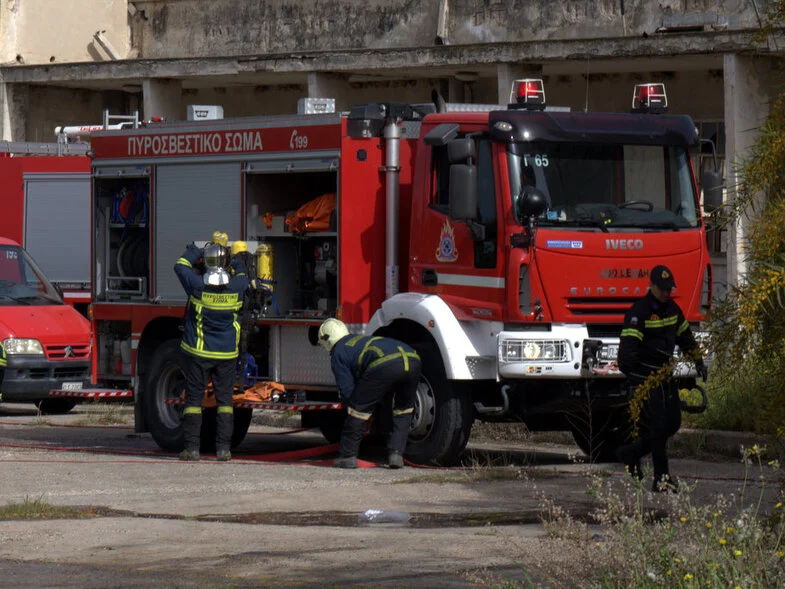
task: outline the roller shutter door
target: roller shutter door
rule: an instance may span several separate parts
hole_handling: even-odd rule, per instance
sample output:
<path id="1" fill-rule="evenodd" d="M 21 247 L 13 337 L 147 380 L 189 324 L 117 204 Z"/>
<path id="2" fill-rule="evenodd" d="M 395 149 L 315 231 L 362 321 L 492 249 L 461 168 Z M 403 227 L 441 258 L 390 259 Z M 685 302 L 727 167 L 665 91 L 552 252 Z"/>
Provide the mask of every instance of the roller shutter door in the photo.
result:
<path id="1" fill-rule="evenodd" d="M 213 232 L 219 230 L 227 232 L 231 240 L 239 239 L 241 234 L 241 164 L 237 162 L 225 163 L 162 165 L 156 168 L 155 215 L 155 234 L 156 294 L 163 301 L 185 301 L 185 293 L 173 270 L 176 261 L 189 242 L 209 240 Z"/>
<path id="2" fill-rule="evenodd" d="M 90 283 L 90 175 L 85 174 L 28 174 L 24 175 L 26 201 L 25 212 L 24 247 L 51 281 Z"/>

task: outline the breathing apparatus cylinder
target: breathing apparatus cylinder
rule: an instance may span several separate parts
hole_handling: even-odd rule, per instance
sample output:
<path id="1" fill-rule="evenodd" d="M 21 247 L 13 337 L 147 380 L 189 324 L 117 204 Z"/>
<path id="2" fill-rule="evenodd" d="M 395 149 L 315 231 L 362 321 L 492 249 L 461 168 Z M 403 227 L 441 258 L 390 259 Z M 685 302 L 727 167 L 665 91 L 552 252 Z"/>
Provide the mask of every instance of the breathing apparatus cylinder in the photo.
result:
<path id="1" fill-rule="evenodd" d="M 256 252 L 256 259 L 257 277 L 272 293 L 274 280 L 274 252 L 272 244 L 263 241 L 258 246 Z"/>

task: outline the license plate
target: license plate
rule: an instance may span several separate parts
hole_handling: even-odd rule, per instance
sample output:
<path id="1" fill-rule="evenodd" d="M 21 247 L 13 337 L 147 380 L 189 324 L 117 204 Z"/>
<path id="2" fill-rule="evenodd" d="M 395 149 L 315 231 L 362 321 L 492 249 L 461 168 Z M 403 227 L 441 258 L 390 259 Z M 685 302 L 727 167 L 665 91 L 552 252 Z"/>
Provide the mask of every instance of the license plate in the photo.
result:
<path id="1" fill-rule="evenodd" d="M 62 389 L 65 390 L 80 390 L 84 387 L 82 382 L 64 382 L 62 385 Z"/>

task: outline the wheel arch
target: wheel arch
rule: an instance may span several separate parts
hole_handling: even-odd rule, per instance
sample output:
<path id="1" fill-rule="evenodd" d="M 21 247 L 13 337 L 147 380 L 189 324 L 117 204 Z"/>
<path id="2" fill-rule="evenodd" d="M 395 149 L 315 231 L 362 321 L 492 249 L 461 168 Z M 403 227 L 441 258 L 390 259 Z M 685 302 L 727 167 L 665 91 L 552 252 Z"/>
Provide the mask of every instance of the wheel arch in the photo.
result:
<path id="1" fill-rule="evenodd" d="M 440 296 L 415 293 L 400 293 L 385 301 L 373 316 L 367 326 L 367 333 L 387 335 L 408 343 L 433 342 L 438 349 L 443 362 L 447 379 L 466 380 L 496 379 L 496 338 L 487 334 L 499 333 L 503 324 L 485 321 L 460 321 L 445 301 Z"/>

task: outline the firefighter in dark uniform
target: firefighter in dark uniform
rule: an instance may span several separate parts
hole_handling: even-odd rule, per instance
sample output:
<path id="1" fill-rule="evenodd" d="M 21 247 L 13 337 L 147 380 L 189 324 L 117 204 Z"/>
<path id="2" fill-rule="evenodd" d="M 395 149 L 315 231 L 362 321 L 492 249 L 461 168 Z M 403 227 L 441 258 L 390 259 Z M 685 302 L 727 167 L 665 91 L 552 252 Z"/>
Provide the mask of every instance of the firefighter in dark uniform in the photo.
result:
<path id="1" fill-rule="evenodd" d="M 681 353 L 697 353 L 697 346 L 688 322 L 678 304 L 670 298 L 675 282 L 673 275 L 667 267 L 658 264 L 651 271 L 649 292 L 627 311 L 621 333 L 618 361 L 620 370 L 625 374 L 633 391 L 651 375 L 671 361 L 677 343 Z M 677 482 L 670 477 L 666 448 L 668 438 L 677 432 L 681 424 L 681 408 L 677 384 L 668 376 L 665 381 L 652 387 L 647 393 L 647 399 L 642 409 L 640 419 L 640 434 L 635 442 L 617 449 L 617 456 L 626 466 L 631 474 L 641 479 L 640 459 L 651 451 L 654 473 L 653 491 L 677 490 Z M 697 372 L 705 381 L 708 376 L 706 366 L 699 356 L 695 361 Z"/>
<path id="2" fill-rule="evenodd" d="M 248 283 L 244 267 L 237 257 L 230 261 L 229 249 L 219 243 L 210 243 L 202 251 L 192 243 L 175 263 L 175 271 L 188 297 L 188 301 L 181 347 L 187 358 L 184 369 L 186 382 L 186 396 L 183 421 L 185 446 L 179 457 L 183 460 L 199 460 L 200 436 L 202 417 L 202 403 L 208 382 L 211 378 L 217 403 L 216 444 L 217 460 L 226 461 L 231 459 L 230 450 L 233 426 L 233 392 L 240 334 L 240 326 L 237 318 Z M 201 258 L 205 269 L 201 275 L 195 268 Z M 227 270 L 230 266 L 233 271 L 231 277 Z"/>
<path id="3" fill-rule="evenodd" d="M 421 362 L 417 353 L 409 346 L 392 338 L 352 335 L 342 321 L 330 318 L 321 324 L 318 335 L 319 343 L 331 353 L 331 365 L 343 402 L 347 407 L 348 415 L 341 435 L 339 457 L 333 462 L 336 468 L 357 468 L 357 456 L 360 444 L 375 406 L 392 396 L 393 404 L 392 430 L 388 440 L 388 467 L 400 469 L 403 465 L 403 457 L 414 411 L 416 389 L 421 372 Z"/>

